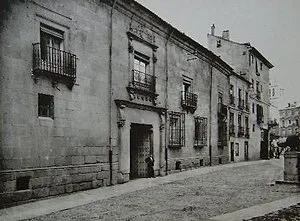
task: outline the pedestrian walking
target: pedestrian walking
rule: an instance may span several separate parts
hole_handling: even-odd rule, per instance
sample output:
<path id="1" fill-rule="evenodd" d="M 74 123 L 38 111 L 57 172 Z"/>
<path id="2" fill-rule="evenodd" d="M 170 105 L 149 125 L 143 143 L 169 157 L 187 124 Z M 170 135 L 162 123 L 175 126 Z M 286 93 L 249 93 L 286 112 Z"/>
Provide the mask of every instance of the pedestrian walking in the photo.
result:
<path id="1" fill-rule="evenodd" d="M 145 160 L 145 161 L 147 164 L 147 174 L 148 178 L 153 177 L 153 178 L 155 177 L 154 172 L 154 159 L 152 155 L 149 155 Z"/>

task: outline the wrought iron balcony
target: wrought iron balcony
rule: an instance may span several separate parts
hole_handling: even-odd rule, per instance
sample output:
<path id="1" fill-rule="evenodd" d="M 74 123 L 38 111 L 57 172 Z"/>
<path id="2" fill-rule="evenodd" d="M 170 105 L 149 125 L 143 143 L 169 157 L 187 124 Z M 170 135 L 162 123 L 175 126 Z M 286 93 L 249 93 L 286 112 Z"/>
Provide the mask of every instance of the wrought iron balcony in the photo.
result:
<path id="1" fill-rule="evenodd" d="M 235 106 L 235 98 L 231 93 L 229 97 L 230 101 L 230 105 L 232 106 Z"/>
<path id="2" fill-rule="evenodd" d="M 192 110 L 196 110 L 197 106 L 197 98 L 198 96 L 196 94 L 189 92 L 182 91 L 181 94 L 181 103 L 183 108 L 191 109 Z"/>
<path id="3" fill-rule="evenodd" d="M 248 138 L 250 137 L 249 128 L 250 127 L 246 127 L 245 132 L 245 137 Z"/>
<path id="4" fill-rule="evenodd" d="M 238 108 L 242 110 L 244 109 L 244 100 L 239 98 L 238 101 Z"/>
<path id="5" fill-rule="evenodd" d="M 155 76 L 148 74 L 145 73 L 137 70 L 133 70 L 133 79 L 132 83 L 135 88 L 141 90 L 150 92 L 155 93 L 155 88 L 156 80 Z"/>
<path id="6" fill-rule="evenodd" d="M 235 125 L 229 125 L 229 135 L 233 137 L 235 136 Z"/>
<path id="7" fill-rule="evenodd" d="M 244 127 L 240 126 L 238 126 L 238 137 L 240 137 L 244 136 L 245 132 L 244 131 Z"/>
<path id="8" fill-rule="evenodd" d="M 64 51 L 38 43 L 34 43 L 33 46 L 33 76 L 36 78 L 41 75 L 44 75 L 50 78 L 55 82 L 60 81 L 66 82 L 68 86 L 72 88 L 76 80 L 76 55 L 72 54 L 68 52 Z"/>
<path id="9" fill-rule="evenodd" d="M 218 112 L 220 115 L 227 116 L 227 106 L 221 103 L 218 103 Z"/>
<path id="10" fill-rule="evenodd" d="M 257 117 L 257 123 L 264 123 L 264 116 L 260 114 L 258 114 Z"/>

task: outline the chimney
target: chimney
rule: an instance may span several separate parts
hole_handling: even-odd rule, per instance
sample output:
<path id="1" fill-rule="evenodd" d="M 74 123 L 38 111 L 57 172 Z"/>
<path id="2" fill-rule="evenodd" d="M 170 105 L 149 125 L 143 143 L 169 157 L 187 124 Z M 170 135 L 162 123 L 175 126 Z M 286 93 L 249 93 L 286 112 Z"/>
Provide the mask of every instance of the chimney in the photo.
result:
<path id="1" fill-rule="evenodd" d="M 224 39 L 229 40 L 229 30 L 225 30 L 224 32 L 223 30 L 222 37 Z"/>
<path id="2" fill-rule="evenodd" d="M 214 36 L 215 32 L 215 27 L 214 23 L 211 27 L 211 35 Z"/>

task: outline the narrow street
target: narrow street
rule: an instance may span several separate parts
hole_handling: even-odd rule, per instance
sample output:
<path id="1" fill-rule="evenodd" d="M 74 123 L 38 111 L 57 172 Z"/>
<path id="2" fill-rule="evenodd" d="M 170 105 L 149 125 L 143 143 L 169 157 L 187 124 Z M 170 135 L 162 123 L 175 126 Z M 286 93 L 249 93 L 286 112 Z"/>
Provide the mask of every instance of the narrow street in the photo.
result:
<path id="1" fill-rule="evenodd" d="M 138 191 L 130 192 L 102 200 L 97 201 L 83 205 L 26 220 L 38 221 L 51 220 L 126 220 L 130 221 L 139 220 L 198 220 L 210 218 L 222 214 L 229 213 L 246 208 L 294 196 L 299 195 L 299 190 L 297 186 L 291 185 L 284 185 L 274 184 L 276 180 L 282 180 L 283 174 L 282 168 L 283 160 L 272 159 L 268 161 L 260 161 L 252 163 L 236 163 L 233 168 L 226 165 L 215 166 L 210 168 L 216 168 L 204 174 L 200 171 L 206 169 L 206 167 L 178 173 L 184 175 L 192 172 L 194 175 L 185 179 L 176 180 L 171 178 L 176 176 L 175 174 L 169 175 L 171 181 L 158 185 L 150 185 L 154 181 L 159 183 L 161 179 L 167 179 L 168 177 L 149 178 L 150 187 L 141 188 L 138 180 L 131 181 L 130 186 Z M 106 189 L 99 189 L 99 193 Z M 147 184 L 147 179 L 143 179 Z M 253 218 L 257 215 L 253 213 Z"/>

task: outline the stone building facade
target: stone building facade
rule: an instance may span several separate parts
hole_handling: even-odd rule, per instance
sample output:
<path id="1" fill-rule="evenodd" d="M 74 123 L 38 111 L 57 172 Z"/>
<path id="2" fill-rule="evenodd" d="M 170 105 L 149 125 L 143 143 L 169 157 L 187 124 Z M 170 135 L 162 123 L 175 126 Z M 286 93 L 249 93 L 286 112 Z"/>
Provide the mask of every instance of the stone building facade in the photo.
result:
<path id="1" fill-rule="evenodd" d="M 269 93 L 269 71 L 273 66 L 258 50 L 249 43 L 238 43 L 230 40 L 229 31 L 223 31 L 222 36 L 215 36 L 215 28 L 214 24 L 211 28 L 211 33 L 207 35 L 208 39 L 208 48 L 231 66 L 238 75 L 244 78 L 251 83 L 250 87 L 247 92 L 249 97 L 249 107 L 250 111 L 249 116 L 249 145 L 249 150 L 248 159 L 252 160 L 262 158 L 268 158 L 268 149 L 269 129 L 268 125 L 269 117 L 270 100 Z"/>
<path id="2" fill-rule="evenodd" d="M 279 114 L 280 118 L 279 123 L 279 136 L 283 138 L 285 138 L 290 135 L 293 135 L 299 132 L 300 122 L 300 107 L 297 102 L 290 104 L 290 103 L 284 108 L 279 110 Z"/>
<path id="3" fill-rule="evenodd" d="M 225 163 L 229 162 L 228 139 L 228 114 L 230 75 L 234 74 L 233 69 L 216 55 L 135 1 L 121 0 L 116 1 L 108 0 L 97 1 L 69 0 L 67 4 L 61 1 L 44 1 L 40 0 L 28 1 L 7 1 L 2 5 L 1 14 L 0 97 L 1 118 L 0 151 L 0 197 L 1 207 L 15 204 L 22 201 L 126 182 L 133 179 L 147 176 L 145 158 L 151 154 L 154 158 L 155 175 L 164 175 L 187 168 Z"/>

